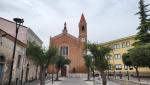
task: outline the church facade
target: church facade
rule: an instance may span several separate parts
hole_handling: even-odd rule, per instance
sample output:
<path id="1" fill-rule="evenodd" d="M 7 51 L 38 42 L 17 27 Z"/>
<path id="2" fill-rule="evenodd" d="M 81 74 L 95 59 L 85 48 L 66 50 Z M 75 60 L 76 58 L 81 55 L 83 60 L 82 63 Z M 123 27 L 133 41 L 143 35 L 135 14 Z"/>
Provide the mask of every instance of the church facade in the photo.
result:
<path id="1" fill-rule="evenodd" d="M 86 47 L 85 47 L 87 40 L 87 24 L 84 16 L 82 13 L 80 20 L 79 25 L 78 23 L 79 29 L 78 27 L 79 31 L 79 35 L 80 36 L 76 37 L 68 33 L 67 29 L 67 25 L 65 22 L 64 27 L 64 28 L 62 32 L 62 33 L 50 38 L 50 45 L 56 46 L 58 49 L 60 54 L 64 56 L 66 58 L 70 59 L 71 61 L 71 63 L 65 67 L 65 68 L 61 70 L 62 72 L 67 74 L 70 73 L 85 73 L 86 71 L 86 69 L 83 56 L 86 55 Z"/>

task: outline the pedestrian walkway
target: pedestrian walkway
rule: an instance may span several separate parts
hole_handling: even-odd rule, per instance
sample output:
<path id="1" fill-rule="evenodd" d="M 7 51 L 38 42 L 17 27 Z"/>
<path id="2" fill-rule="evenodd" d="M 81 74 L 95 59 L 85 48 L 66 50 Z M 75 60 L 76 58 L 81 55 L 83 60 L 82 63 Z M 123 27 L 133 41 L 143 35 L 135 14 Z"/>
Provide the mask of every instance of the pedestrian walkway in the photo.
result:
<path id="1" fill-rule="evenodd" d="M 107 85 L 122 85 L 111 81 L 107 81 Z M 93 81 L 86 81 L 87 84 L 85 85 L 94 85 Z M 101 83 L 101 85 L 102 85 L 102 84 Z"/>
<path id="2" fill-rule="evenodd" d="M 86 81 L 85 82 L 86 78 L 72 77 L 66 78 L 65 77 L 61 77 L 60 80 L 62 81 L 54 81 L 54 83 L 52 84 L 52 83 L 51 79 L 47 79 L 45 82 L 46 85 L 87 85 L 93 85 L 93 81 Z M 40 85 L 39 82 L 40 81 L 33 81 L 35 82 L 31 82 L 24 84 L 27 85 Z M 109 81 L 108 81 L 107 85 L 121 85 L 116 83 L 115 82 Z"/>
<path id="3" fill-rule="evenodd" d="M 87 85 L 85 81 L 84 81 L 80 78 L 67 78 L 66 80 L 62 81 L 63 82 L 59 85 Z"/>

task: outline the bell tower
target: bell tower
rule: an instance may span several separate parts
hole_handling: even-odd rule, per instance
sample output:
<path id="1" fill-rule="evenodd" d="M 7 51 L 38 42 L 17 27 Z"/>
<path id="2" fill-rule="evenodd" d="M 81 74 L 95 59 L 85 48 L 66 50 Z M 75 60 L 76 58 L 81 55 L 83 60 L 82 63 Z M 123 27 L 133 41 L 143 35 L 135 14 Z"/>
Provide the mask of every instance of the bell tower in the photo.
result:
<path id="1" fill-rule="evenodd" d="M 79 38 L 81 41 L 82 42 L 86 42 L 87 38 L 87 24 L 83 13 L 82 13 L 79 24 Z"/>

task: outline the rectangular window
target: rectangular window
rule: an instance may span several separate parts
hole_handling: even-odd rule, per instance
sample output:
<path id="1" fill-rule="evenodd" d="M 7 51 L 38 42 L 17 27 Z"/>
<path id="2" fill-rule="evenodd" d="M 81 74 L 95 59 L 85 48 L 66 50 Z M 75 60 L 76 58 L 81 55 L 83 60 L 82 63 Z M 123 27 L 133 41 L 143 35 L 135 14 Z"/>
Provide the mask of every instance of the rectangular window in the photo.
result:
<path id="1" fill-rule="evenodd" d="M 105 59 L 108 60 L 112 60 L 112 56 L 105 56 Z"/>
<path id="2" fill-rule="evenodd" d="M 127 70 L 128 70 L 128 66 L 124 65 L 124 69 Z"/>
<path id="3" fill-rule="evenodd" d="M 68 46 L 66 46 L 66 54 L 64 55 L 68 56 Z"/>
<path id="4" fill-rule="evenodd" d="M 126 41 L 126 46 L 129 47 L 130 46 L 130 42 L 128 41 Z"/>
<path id="5" fill-rule="evenodd" d="M 115 59 L 121 59 L 121 55 L 119 54 L 115 54 Z"/>
<path id="6" fill-rule="evenodd" d="M 119 49 L 120 47 L 120 45 L 118 44 L 114 44 L 114 49 Z"/>
<path id="7" fill-rule="evenodd" d="M 0 35 L 0 45 L 2 45 L 2 37 Z"/>
<path id="8" fill-rule="evenodd" d="M 17 67 L 18 69 L 20 66 L 21 56 L 21 55 L 18 56 Z"/>
<path id="9" fill-rule="evenodd" d="M 122 42 L 122 48 L 125 48 L 126 47 L 126 43 L 124 42 Z"/>
<path id="10" fill-rule="evenodd" d="M 133 70 L 133 67 L 131 66 L 128 68 L 131 70 Z"/>
<path id="11" fill-rule="evenodd" d="M 3 69 L 3 64 L 0 63 L 0 79 L 2 79 Z"/>
<path id="12" fill-rule="evenodd" d="M 122 70 L 122 65 L 120 64 L 116 64 L 115 66 L 116 70 Z"/>
<path id="13" fill-rule="evenodd" d="M 65 55 L 65 47 L 63 47 L 63 55 Z"/>

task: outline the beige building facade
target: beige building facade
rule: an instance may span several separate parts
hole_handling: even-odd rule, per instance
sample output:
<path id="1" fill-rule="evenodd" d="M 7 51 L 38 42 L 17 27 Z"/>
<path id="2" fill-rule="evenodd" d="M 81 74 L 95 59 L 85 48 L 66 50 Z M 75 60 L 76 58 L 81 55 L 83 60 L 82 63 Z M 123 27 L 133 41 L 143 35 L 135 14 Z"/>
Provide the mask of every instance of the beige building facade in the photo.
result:
<path id="1" fill-rule="evenodd" d="M 34 65 L 34 64 L 31 60 L 30 61 L 26 55 L 26 49 L 28 45 L 28 42 L 35 42 L 37 45 L 42 46 L 42 42 L 43 43 L 37 35 L 28 27 L 21 25 L 19 29 L 17 40 L 16 52 L 15 54 L 13 70 L 12 80 L 15 85 L 21 83 L 21 76 L 23 76 L 22 81 L 25 82 L 31 81 L 39 78 L 39 67 Z M 15 31 L 16 23 L 13 22 L 0 17 L 0 85 L 2 84 L 3 85 L 7 82 L 8 82 L 9 77 L 10 69 L 12 54 L 14 47 L 14 41 Z M 7 34 L 6 36 L 2 36 L 5 34 Z"/>
<path id="2" fill-rule="evenodd" d="M 1 41 L 0 46 L 0 85 L 5 85 L 5 83 L 7 83 L 9 78 L 10 68 L 11 63 L 12 59 L 13 50 L 14 42 L 14 37 L 11 36 L 5 32 L 0 29 L 0 35 L 7 34 L 7 35 L 2 37 L 1 35 L 0 38 L 0 43 Z M 17 42 L 15 55 L 13 68 L 12 77 L 12 82 L 15 83 L 15 82 L 19 82 L 20 79 L 21 81 L 21 76 L 22 74 L 21 75 L 23 68 L 22 70 L 23 66 L 23 63 L 20 62 L 24 62 L 24 60 L 26 56 L 25 52 L 26 46 L 27 45 L 18 40 Z"/>
<path id="3" fill-rule="evenodd" d="M 128 71 L 132 73 L 135 73 L 135 71 L 134 67 L 129 66 L 131 67 L 129 67 L 125 65 L 124 64 L 122 60 L 122 56 L 123 54 L 128 52 L 128 50 L 134 47 L 133 44 L 136 40 L 135 39 L 135 35 L 131 36 L 130 36 L 114 40 L 104 43 L 100 44 L 102 45 L 111 47 L 113 50 L 111 51 L 109 56 L 106 56 L 107 60 L 108 59 L 110 66 L 111 64 L 110 70 L 111 68 L 111 72 L 115 72 L 119 73 L 117 72 L 122 72 L 124 73 Z M 144 68 L 139 68 L 139 72 L 142 74 L 150 74 L 150 68 L 142 67 Z"/>
<path id="4" fill-rule="evenodd" d="M 27 56 L 26 61 L 26 79 L 24 80 L 28 81 L 32 81 L 35 80 L 39 78 L 39 74 L 40 70 L 39 67 L 35 65 L 32 61 L 33 60 L 30 60 Z M 43 43 L 41 39 L 29 28 L 27 34 L 27 46 L 29 42 L 35 42 L 38 46 L 42 46 Z"/>

